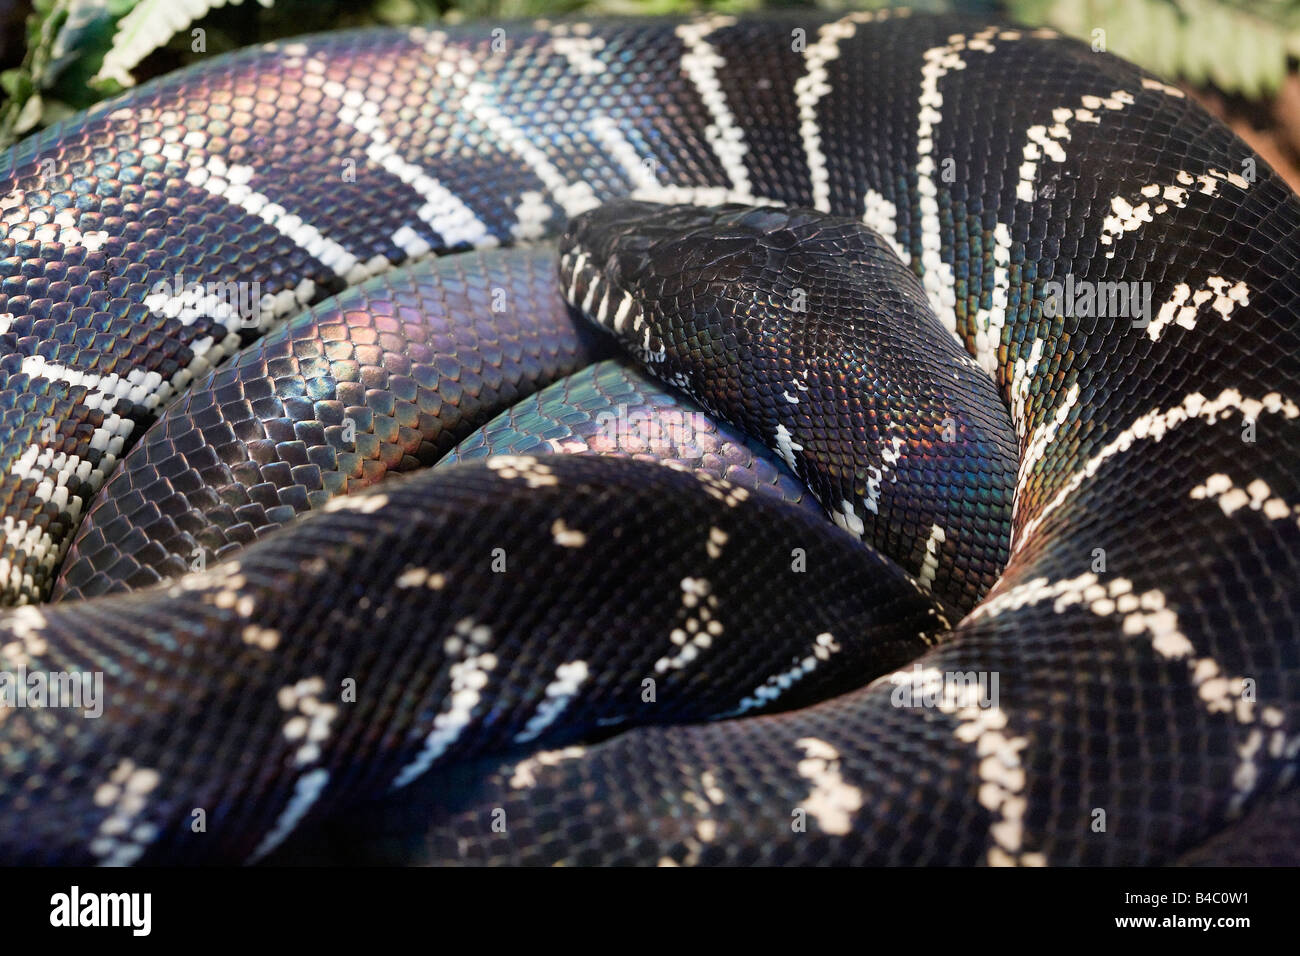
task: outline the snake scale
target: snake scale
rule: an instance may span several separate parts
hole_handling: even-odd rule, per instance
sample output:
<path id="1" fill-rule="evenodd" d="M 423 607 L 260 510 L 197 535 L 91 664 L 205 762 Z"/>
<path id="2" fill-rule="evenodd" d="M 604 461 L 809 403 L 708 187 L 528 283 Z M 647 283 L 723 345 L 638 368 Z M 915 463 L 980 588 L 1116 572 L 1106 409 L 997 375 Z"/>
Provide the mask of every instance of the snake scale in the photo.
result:
<path id="1" fill-rule="evenodd" d="M 1300 235 L 1300 202 L 1265 163 L 1175 87 L 1055 33 L 949 17 L 793 11 L 757 18 L 556 22 L 331 33 L 225 55 L 152 82 L 19 144 L 0 165 L 0 458 L 3 462 L 0 674 L 100 675 L 103 715 L 36 703 L 0 706 L 0 862 L 934 863 L 1003 865 L 1252 862 L 1292 844 L 1300 721 Z"/>

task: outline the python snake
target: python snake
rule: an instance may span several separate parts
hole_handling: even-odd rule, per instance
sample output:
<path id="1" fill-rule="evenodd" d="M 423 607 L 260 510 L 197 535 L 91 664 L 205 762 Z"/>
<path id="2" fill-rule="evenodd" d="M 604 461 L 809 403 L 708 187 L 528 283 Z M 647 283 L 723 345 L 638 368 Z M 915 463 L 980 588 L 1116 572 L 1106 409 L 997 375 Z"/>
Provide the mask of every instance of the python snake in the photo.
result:
<path id="1" fill-rule="evenodd" d="M 767 17 L 517 24 L 333 33 L 227 55 L 154 81 L 18 145 L 0 170 L 3 512 L 1 674 L 100 674 L 103 714 L 37 704 L 0 706 L 0 863 L 135 863 L 377 860 L 409 862 L 1117 864 L 1262 860 L 1291 834 L 1300 701 L 1300 372 L 1297 328 L 1300 201 L 1263 161 L 1176 88 L 1065 37 L 957 18 L 795 11 Z M 698 405 L 615 357 L 614 339 Z M 672 206 L 605 205 L 627 195 Z"/>

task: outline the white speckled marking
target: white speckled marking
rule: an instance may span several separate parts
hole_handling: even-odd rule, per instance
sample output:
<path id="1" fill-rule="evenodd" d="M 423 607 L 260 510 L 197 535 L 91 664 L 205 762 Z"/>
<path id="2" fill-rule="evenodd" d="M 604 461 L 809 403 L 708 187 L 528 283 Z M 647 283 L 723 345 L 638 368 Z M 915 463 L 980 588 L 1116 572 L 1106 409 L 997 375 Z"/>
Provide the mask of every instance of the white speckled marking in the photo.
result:
<path id="1" fill-rule="evenodd" d="M 1259 477 L 1251 481 L 1243 488 L 1237 486 L 1227 474 L 1217 473 L 1208 477 L 1205 482 L 1193 488 L 1189 496 L 1197 500 L 1213 500 L 1217 502 L 1225 515 L 1230 516 L 1244 508 L 1262 514 L 1270 520 L 1282 520 L 1300 514 L 1300 505 L 1290 505 L 1282 498 L 1273 494 L 1268 484 Z"/>
<path id="2" fill-rule="evenodd" d="M 552 215 L 552 210 L 543 193 L 529 190 L 520 193 L 520 201 L 515 210 L 516 223 L 511 227 L 512 235 L 519 241 L 535 241 L 543 238 L 547 233 L 547 225 Z"/>
<path id="3" fill-rule="evenodd" d="M 265 195 L 248 187 L 253 174 L 252 167 L 239 165 L 229 166 L 218 156 L 209 156 L 205 165 L 192 167 L 186 177 L 186 181 L 243 208 L 247 212 L 260 218 L 351 284 L 361 281 L 373 274 L 369 267 L 361 264 L 356 256 L 338 243 L 329 239 L 313 226 L 292 215 Z"/>
<path id="4" fill-rule="evenodd" d="M 46 360 L 41 355 L 23 356 L 19 370 L 30 377 L 65 382 L 75 386 L 84 386 L 88 391 L 82 401 L 87 407 L 110 412 L 119 398 L 125 398 L 132 402 L 155 408 L 159 400 L 156 394 L 163 382 L 159 373 L 135 369 L 130 370 L 125 377 L 112 373 L 100 374 L 73 368 Z M 114 434 L 121 435 L 129 433 L 129 427 L 124 433 L 119 427 L 105 425 Z M 119 443 L 117 451 L 122 450 Z"/>
<path id="5" fill-rule="evenodd" d="M 549 466 L 536 457 L 516 455 L 493 455 L 484 461 L 487 467 L 503 480 L 523 480 L 529 488 L 538 488 L 558 485 L 558 480 Z"/>
<path id="6" fill-rule="evenodd" d="M 321 91 L 341 104 L 335 115 L 343 123 L 366 136 L 365 154 L 369 160 L 407 185 L 426 201 L 417 211 L 417 215 L 441 236 L 448 246 L 466 243 L 477 248 L 493 247 L 499 243 L 487 227 L 465 203 L 445 186 L 420 167 L 401 158 L 390 142 L 390 135 L 377 118 L 375 109 L 360 91 L 348 88 L 338 81 L 328 80 L 321 84 Z M 412 242 L 413 232 L 406 227 L 393 237 L 393 241 L 409 253 L 424 254 L 428 250 Z"/>
<path id="7" fill-rule="evenodd" d="M 6 670 L 15 670 L 28 667 L 33 658 L 38 658 L 47 653 L 48 649 L 47 641 L 42 632 L 47 625 L 46 619 L 37 606 L 23 605 L 8 612 L 6 623 L 12 638 L 0 646 L 0 667 Z M 6 712 L 0 707 L 0 713 Z"/>
<path id="8" fill-rule="evenodd" d="M 832 520 L 839 527 L 860 539 L 865 531 L 865 524 L 856 511 L 852 503 L 846 500 L 841 500 L 839 510 L 831 513 Z"/>
<path id="9" fill-rule="evenodd" d="M 748 150 L 741 127 L 737 123 L 727 104 L 716 71 L 727 63 L 705 39 L 716 30 L 736 23 L 733 17 L 713 16 L 679 25 L 675 31 L 686 47 L 680 61 L 681 68 L 694 85 L 713 121 L 705 130 L 705 136 L 726 173 L 732 190 L 741 197 L 752 197 L 752 188 L 744 157 Z"/>
<path id="10" fill-rule="evenodd" d="M 79 230 L 73 223 L 71 214 L 65 210 L 50 223 L 40 225 L 33 230 L 31 238 L 44 242 L 58 242 L 70 247 L 83 247 L 93 252 L 99 250 L 110 237 L 107 232 L 100 230 Z"/>
<path id="11" fill-rule="evenodd" d="M 586 128 L 603 151 L 619 166 L 630 186 L 629 198 L 671 204 L 718 205 L 731 202 L 752 203 L 781 206 L 785 204 L 770 197 L 754 197 L 747 184 L 743 190 L 725 186 L 689 186 L 661 183 L 658 173 L 658 164 L 652 158 L 640 154 L 610 117 L 598 116 L 589 121 Z"/>
<path id="12" fill-rule="evenodd" d="M 1161 82 L 1155 79 L 1147 77 L 1142 77 L 1141 84 L 1144 89 L 1159 91 L 1164 93 L 1169 96 L 1181 99 L 1185 98 L 1185 94 L 1181 89 Z"/>
<path id="13" fill-rule="evenodd" d="M 716 840 L 718 828 L 717 822 L 713 817 L 713 808 L 724 803 L 725 795 L 711 772 L 704 771 L 695 785 L 688 783 L 680 796 L 681 802 L 692 809 L 695 815 L 695 831 L 681 841 L 686 851 L 681 861 L 671 856 L 662 857 L 656 864 L 661 867 L 694 866 L 699 865 L 704 846 Z"/>
<path id="14" fill-rule="evenodd" d="M 1027 482 L 1034 468 L 1043 457 L 1048 447 L 1056 438 L 1077 405 L 1080 392 L 1079 385 L 1073 384 L 1060 403 L 1044 422 L 1038 426 L 1027 443 L 1019 464 L 1013 508 L 1013 520 L 1018 513 Z"/>
<path id="15" fill-rule="evenodd" d="M 515 765 L 509 783 L 512 789 L 529 789 L 537 785 L 536 775 L 539 770 L 557 765 L 564 761 L 581 758 L 587 752 L 585 747 L 575 745 L 556 750 L 538 752 Z"/>
<path id="16" fill-rule="evenodd" d="M 725 716 L 738 716 L 777 700 L 795 684 L 816 670 L 818 666 L 842 650 L 842 646 L 836 642 L 832 634 L 828 632 L 818 635 L 814 640 L 808 655 L 798 660 L 788 669 L 769 677 L 740 702 L 736 709 Z"/>
<path id="17" fill-rule="evenodd" d="M 935 129 L 942 120 L 943 95 L 939 90 L 939 82 L 951 72 L 965 69 L 966 65 L 960 54 L 967 50 L 990 52 L 995 48 L 988 42 L 996 33 L 996 28 L 989 28 L 969 37 L 958 35 L 950 37 L 947 44 L 927 50 L 923 55 L 922 78 L 919 102 L 917 141 L 917 189 L 920 214 L 922 282 L 935 313 L 951 333 L 957 335 L 955 283 L 952 267 L 942 259 L 942 242 L 936 176 Z"/>
<path id="18" fill-rule="evenodd" d="M 535 713 L 528 721 L 523 731 L 516 735 L 515 742 L 525 743 L 535 739 L 564 713 L 590 675 L 586 661 L 577 660 L 557 666 L 555 677 L 545 688 L 544 697 Z"/>
<path id="19" fill-rule="evenodd" d="M 325 690 L 325 681 L 319 677 L 311 677 L 281 688 L 277 695 L 277 704 L 291 715 L 283 727 L 283 735 L 287 740 L 299 744 L 294 756 L 294 766 L 303 767 L 318 760 L 321 755 L 320 745 L 330 737 L 330 724 L 338 715 L 338 706 L 320 699 Z"/>
<path id="20" fill-rule="evenodd" d="M 110 813 L 101 823 L 89 846 L 91 852 L 102 866 L 129 866 L 136 862 L 150 844 L 156 840 L 159 832 L 157 827 L 141 820 L 149 794 L 157 788 L 161 779 L 156 770 L 138 767 L 131 760 L 123 758 L 107 780 L 94 791 L 93 800 L 98 807 L 110 808 Z"/>
<path id="21" fill-rule="evenodd" d="M 776 452 L 791 470 L 797 470 L 797 463 L 795 457 L 796 453 L 803 450 L 804 446 L 794 441 L 791 434 L 784 424 L 777 423 L 775 438 Z"/>
<path id="22" fill-rule="evenodd" d="M 1161 306 L 1156 316 L 1147 327 L 1147 334 L 1154 341 L 1158 341 L 1171 324 L 1190 330 L 1195 328 L 1202 306 L 1209 304 L 1211 311 L 1218 313 L 1223 322 L 1230 321 L 1233 311 L 1239 306 L 1248 305 L 1250 300 L 1249 289 L 1244 282 L 1231 283 L 1222 277 L 1212 276 L 1206 279 L 1202 287 L 1194 291 L 1185 283 L 1179 283 L 1170 299 Z"/>
<path id="23" fill-rule="evenodd" d="M 858 24 L 886 19 L 891 15 L 891 11 L 855 11 L 836 21 L 819 27 L 817 40 L 804 49 L 805 73 L 796 80 L 794 87 L 800 122 L 800 133 L 804 147 L 805 160 L 809 170 L 813 208 L 826 212 L 830 210 L 830 177 L 825 154 L 822 148 L 821 131 L 818 118 L 818 104 L 831 91 L 830 80 L 826 65 L 840 56 L 839 43 L 855 35 Z M 893 11 L 893 16 L 906 16 L 908 11 Z"/>
<path id="24" fill-rule="evenodd" d="M 587 542 L 587 536 L 582 532 L 568 527 L 562 519 L 557 519 L 552 523 L 551 532 L 554 542 L 559 546 L 571 548 L 582 548 Z"/>
<path id="25" fill-rule="evenodd" d="M 256 624 L 248 624 L 243 630 L 241 635 L 243 643 L 268 651 L 273 650 L 278 646 L 282 636 L 277 630 L 260 626 Z"/>
<path id="26" fill-rule="evenodd" d="M 924 548 L 924 555 L 917 579 L 921 586 L 929 591 L 932 587 L 941 556 L 941 546 L 946 540 L 946 535 L 943 528 L 937 524 L 933 524 Z"/>
<path id="27" fill-rule="evenodd" d="M 653 164 L 646 162 L 622 133 L 613 119 L 607 116 L 600 116 L 592 119 L 588 125 L 588 129 L 610 158 L 614 160 L 625 175 L 632 189 L 653 193 L 663 188 L 655 173 Z"/>
<path id="28" fill-rule="evenodd" d="M 373 493 L 368 494 L 346 495 L 334 497 L 319 510 L 326 513 L 350 511 L 366 514 L 372 514 L 387 506 L 390 500 L 386 494 Z"/>
<path id="29" fill-rule="evenodd" d="M 1244 420 L 1254 421 L 1262 414 L 1279 414 L 1289 420 L 1300 417 L 1300 407 L 1273 391 L 1258 399 L 1246 397 L 1235 389 L 1225 389 L 1215 398 L 1209 400 L 1198 392 L 1191 393 L 1178 405 L 1168 409 L 1148 411 L 1092 456 L 1039 512 L 1013 535 L 1013 554 L 1021 550 L 1047 518 L 1110 459 L 1129 450 L 1137 442 L 1149 440 L 1158 442 L 1169 432 L 1190 421 L 1199 420 L 1210 425 L 1238 411 Z"/>
<path id="30" fill-rule="evenodd" d="M 396 587 L 400 589 L 426 587 L 431 590 L 440 590 L 446 585 L 446 576 L 439 572 L 432 572 L 425 568 L 417 567 L 410 567 L 405 570 L 396 581 Z"/>
<path id="31" fill-rule="evenodd" d="M 881 236 L 895 252 L 903 263 L 910 264 L 910 253 L 898 239 L 897 206 L 875 190 L 867 189 L 864 198 L 864 208 L 862 222 Z"/>
<path id="32" fill-rule="evenodd" d="M 1193 687 L 1208 713 L 1229 715 L 1242 727 L 1253 728 L 1259 715 L 1256 702 L 1245 694 L 1246 678 L 1225 676 L 1217 662 L 1208 656 L 1197 656 L 1193 644 L 1180 627 L 1175 611 L 1167 606 L 1165 594 L 1156 588 L 1137 593 L 1129 579 L 1116 576 L 1103 584 L 1095 573 L 1088 573 L 1052 583 L 1041 577 L 1010 589 L 981 604 L 969 615 L 969 620 L 990 619 L 1050 600 L 1055 614 L 1061 614 L 1073 607 L 1081 607 L 1100 617 L 1118 617 L 1123 634 L 1130 637 L 1145 636 L 1156 653 L 1168 660 L 1185 660 Z M 1230 815 L 1238 813 L 1253 791 L 1257 779 L 1255 733 L 1252 729 L 1238 749 L 1241 760 L 1234 775 L 1235 792 L 1229 804 Z M 1284 732 L 1276 729 L 1273 750 L 1283 747 Z"/>
<path id="33" fill-rule="evenodd" d="M 583 76 L 591 76 L 603 74 L 606 70 L 606 64 L 597 56 L 605 48 L 605 40 L 601 37 L 591 35 L 591 25 L 583 23 L 561 23 L 550 27 L 552 48 L 566 59 L 575 72 Z"/>
<path id="34" fill-rule="evenodd" d="M 839 753 L 834 747 L 819 738 L 805 737 L 796 742 L 804 752 L 804 758 L 797 763 L 797 773 L 813 783 L 813 789 L 801 805 L 816 821 L 824 832 L 834 835 L 846 835 L 851 831 L 853 817 L 863 806 L 864 798 L 861 790 L 845 781 L 842 776 Z"/>
<path id="35" fill-rule="evenodd" d="M 934 700 L 938 711 L 958 719 L 954 734 L 959 741 L 972 745 L 980 758 L 978 796 L 979 802 L 996 817 L 990 827 L 991 845 L 986 858 L 990 865 L 1045 865 L 1044 855 L 1024 850 L 1023 818 L 1027 807 L 1024 769 L 1019 753 L 1029 743 L 1026 737 L 1007 735 L 1007 716 L 998 705 L 986 706 L 982 700 L 983 691 L 977 681 L 949 682 L 941 670 L 914 665 L 911 669 L 894 673 L 876 682 L 909 688 L 914 699 Z"/>
<path id="36" fill-rule="evenodd" d="M 664 656 L 657 660 L 654 666 L 656 673 L 661 674 L 684 668 L 712 646 L 714 639 L 723 633 L 723 626 L 714 616 L 718 603 L 709 582 L 701 578 L 685 577 L 680 584 L 682 605 L 680 626 L 674 628 L 670 634 L 670 642 L 680 650 Z"/>
<path id="37" fill-rule="evenodd" d="M 1209 196 L 1216 195 L 1220 183 L 1225 182 L 1242 191 L 1248 189 L 1251 183 L 1237 173 L 1225 173 L 1216 169 L 1210 169 L 1204 174 L 1195 176 L 1187 171 L 1178 171 L 1172 184 L 1153 183 L 1142 188 L 1137 197 L 1114 196 L 1111 201 L 1111 214 L 1104 219 L 1102 233 L 1099 239 L 1102 245 L 1112 247 L 1105 252 L 1108 259 L 1115 256 L 1114 242 L 1127 232 L 1136 230 L 1173 208 L 1184 209 L 1193 193 Z"/>
<path id="38" fill-rule="evenodd" d="M 600 202 L 589 185 L 584 181 L 570 182 L 523 130 L 516 126 L 506 114 L 495 105 L 495 94 L 488 84 L 470 80 L 480 68 L 470 57 L 464 57 L 452 77 L 453 82 L 464 91 L 463 108 L 486 126 L 502 146 L 520 158 L 534 172 L 550 194 L 570 218 L 595 207 Z"/>
<path id="39" fill-rule="evenodd" d="M 879 514 L 879 504 L 882 490 L 881 486 L 886 474 L 890 473 L 901 457 L 906 444 L 904 438 L 892 437 L 887 448 L 881 449 L 881 466 L 867 466 L 866 493 L 863 503 L 866 510 L 873 514 Z"/>
<path id="40" fill-rule="evenodd" d="M 319 799 L 331 777 L 325 768 L 316 768 L 298 778 L 288 804 L 281 813 L 272 827 L 251 854 L 247 862 L 255 863 L 281 844 L 298 825 Z"/>
<path id="41" fill-rule="evenodd" d="M 417 757 L 396 775 L 391 790 L 401 789 L 419 777 L 458 740 L 473 719 L 473 713 L 481 699 L 481 693 L 498 662 L 496 655 L 485 650 L 491 639 L 491 630 L 466 618 L 457 624 L 453 635 L 446 640 L 444 649 L 450 665 L 451 686 L 443 704 L 443 710 L 437 715 Z"/>

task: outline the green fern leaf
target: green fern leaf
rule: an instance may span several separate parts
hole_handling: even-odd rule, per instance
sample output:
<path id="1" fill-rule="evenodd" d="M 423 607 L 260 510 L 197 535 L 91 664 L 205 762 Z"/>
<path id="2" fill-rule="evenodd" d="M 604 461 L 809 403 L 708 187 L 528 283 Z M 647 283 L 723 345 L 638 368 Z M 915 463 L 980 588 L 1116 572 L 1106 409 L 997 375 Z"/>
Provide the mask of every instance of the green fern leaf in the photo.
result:
<path id="1" fill-rule="evenodd" d="M 1025 24 L 1050 26 L 1091 43 L 1097 29 L 1104 30 L 1106 48 L 1170 80 L 1181 79 L 1196 85 L 1212 83 L 1227 92 L 1260 98 L 1276 91 L 1286 78 L 1289 56 L 1300 56 L 1300 4 L 1295 0 L 1008 0 L 1009 13 Z"/>
<path id="2" fill-rule="evenodd" d="M 131 11 L 119 21 L 112 45 L 106 54 L 98 72 L 91 82 L 97 84 L 116 84 L 124 88 L 135 84 L 130 71 L 151 53 L 166 44 L 174 35 L 205 15 L 212 9 L 226 4 L 239 5 L 244 0 L 140 0 Z M 270 7 L 274 0 L 258 0 L 265 7 Z"/>

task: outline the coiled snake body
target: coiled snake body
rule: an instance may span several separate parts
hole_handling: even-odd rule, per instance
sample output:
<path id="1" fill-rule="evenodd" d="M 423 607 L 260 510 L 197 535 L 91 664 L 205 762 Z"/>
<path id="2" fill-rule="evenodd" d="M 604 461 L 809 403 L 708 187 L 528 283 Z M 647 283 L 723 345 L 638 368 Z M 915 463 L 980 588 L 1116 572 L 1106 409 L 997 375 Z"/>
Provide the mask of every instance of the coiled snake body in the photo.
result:
<path id="1" fill-rule="evenodd" d="M 445 862 L 1073 864 L 1246 860 L 1292 805 L 1300 700 L 1299 202 L 1261 160 L 1180 92 L 1123 62 L 1054 35 L 947 18 L 799 13 L 773 17 L 342 33 L 255 48 L 160 79 L 16 147 L 0 175 L 4 542 L 2 672 L 101 675 L 103 715 L 38 703 L 0 707 L 0 861 L 128 863 L 344 858 Z M 614 340 L 716 417 L 613 357 Z M 675 205 L 600 204 L 627 195 Z"/>

